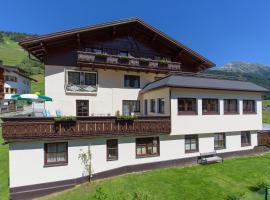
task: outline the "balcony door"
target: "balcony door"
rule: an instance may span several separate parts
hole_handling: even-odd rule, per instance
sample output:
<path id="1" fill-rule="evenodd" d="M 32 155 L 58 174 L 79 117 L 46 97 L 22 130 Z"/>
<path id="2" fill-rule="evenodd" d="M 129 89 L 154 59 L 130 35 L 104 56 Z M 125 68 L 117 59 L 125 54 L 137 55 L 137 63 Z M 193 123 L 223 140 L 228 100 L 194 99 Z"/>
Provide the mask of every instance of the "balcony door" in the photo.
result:
<path id="1" fill-rule="evenodd" d="M 123 100 L 123 105 L 122 110 L 123 108 L 122 114 L 125 116 L 135 115 L 133 114 L 136 113 L 140 112 L 140 101 L 138 100 Z"/>
<path id="2" fill-rule="evenodd" d="M 87 100 L 76 100 L 76 116 L 89 116 L 89 101 Z"/>

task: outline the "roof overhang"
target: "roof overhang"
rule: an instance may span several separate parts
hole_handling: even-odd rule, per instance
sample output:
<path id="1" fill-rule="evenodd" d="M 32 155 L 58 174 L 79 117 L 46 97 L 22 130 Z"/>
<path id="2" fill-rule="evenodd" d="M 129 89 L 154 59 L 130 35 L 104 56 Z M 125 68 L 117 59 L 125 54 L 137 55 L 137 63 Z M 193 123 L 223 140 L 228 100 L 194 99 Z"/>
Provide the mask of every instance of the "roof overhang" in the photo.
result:
<path id="1" fill-rule="evenodd" d="M 96 31 L 101 31 L 106 29 L 110 29 L 114 32 L 118 27 L 126 25 L 128 26 L 135 25 L 139 29 L 143 29 L 149 32 L 152 36 L 154 41 L 159 40 L 165 43 L 172 46 L 177 49 L 179 55 L 184 52 L 195 59 L 200 65 L 202 69 L 206 69 L 215 66 L 215 64 L 201 55 L 187 47 L 181 43 L 173 39 L 169 36 L 150 25 L 146 23 L 142 20 L 138 18 L 131 18 L 127 19 L 114 21 L 108 23 L 104 23 L 85 27 L 58 32 L 41 36 L 37 36 L 25 39 L 20 41 L 19 44 L 27 51 L 32 55 L 38 59 L 43 62 L 45 56 L 47 52 L 46 47 L 51 44 L 61 40 L 63 43 L 68 42 L 72 40 L 80 44 L 80 34 Z M 133 30 L 132 28 L 129 29 Z"/>

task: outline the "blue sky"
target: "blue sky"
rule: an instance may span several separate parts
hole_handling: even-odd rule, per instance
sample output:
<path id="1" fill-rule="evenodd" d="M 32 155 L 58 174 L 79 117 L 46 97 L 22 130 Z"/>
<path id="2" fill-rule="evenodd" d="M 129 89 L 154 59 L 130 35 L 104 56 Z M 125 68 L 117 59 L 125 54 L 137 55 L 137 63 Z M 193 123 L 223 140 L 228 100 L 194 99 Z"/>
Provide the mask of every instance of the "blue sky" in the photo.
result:
<path id="1" fill-rule="evenodd" d="M 44 34 L 108 21 L 137 16 L 191 48 L 206 57 L 220 66 L 231 61 L 239 60 L 242 61 L 253 62 L 270 65 L 270 1 L 266 0 L 177 0 L 173 1 L 167 0 L 98 0 L 23 0 L 0 0 L 1 5 L 0 20 L 0 30 Z"/>

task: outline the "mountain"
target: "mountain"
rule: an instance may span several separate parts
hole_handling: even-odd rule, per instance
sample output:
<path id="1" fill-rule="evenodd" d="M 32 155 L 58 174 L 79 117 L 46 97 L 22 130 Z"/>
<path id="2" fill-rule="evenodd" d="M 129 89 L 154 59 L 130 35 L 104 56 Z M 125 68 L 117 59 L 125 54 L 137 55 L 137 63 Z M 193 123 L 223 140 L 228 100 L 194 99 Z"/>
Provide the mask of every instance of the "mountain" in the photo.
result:
<path id="1" fill-rule="evenodd" d="M 235 61 L 220 67 L 215 67 L 211 69 L 205 71 L 204 73 L 224 76 L 228 76 L 232 77 L 239 78 L 252 82 L 266 88 L 270 90 L 270 67 L 265 65 L 254 63 L 250 63 L 238 61 Z M 270 92 L 265 95 L 265 99 L 270 99 Z"/>
<path id="2" fill-rule="evenodd" d="M 8 32 L 0 31 L 0 64 L 16 66 L 26 71 L 28 75 L 38 80 L 38 82 L 32 82 L 32 86 L 31 91 L 32 93 L 37 92 L 44 93 L 44 65 L 39 62 L 34 61 L 29 59 L 27 52 L 25 51 L 19 46 L 18 41 L 25 38 L 35 36 L 30 34 L 13 32 Z"/>

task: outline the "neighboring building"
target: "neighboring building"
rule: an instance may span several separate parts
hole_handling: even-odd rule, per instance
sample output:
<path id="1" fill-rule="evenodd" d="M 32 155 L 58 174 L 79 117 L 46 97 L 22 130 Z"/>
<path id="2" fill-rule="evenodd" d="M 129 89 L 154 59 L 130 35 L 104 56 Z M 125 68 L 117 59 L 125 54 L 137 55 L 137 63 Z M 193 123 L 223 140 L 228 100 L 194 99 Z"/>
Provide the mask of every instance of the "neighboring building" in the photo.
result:
<path id="1" fill-rule="evenodd" d="M 10 97 L 15 94 L 27 94 L 31 93 L 31 81 L 36 81 L 27 75 L 25 71 L 14 66 L 1 65 L 3 66 L 0 66 L 4 71 L 4 99 L 8 100 L 12 98 Z"/>
<path id="2" fill-rule="evenodd" d="M 251 83 L 239 80 L 232 80 L 199 74 L 191 74 L 215 66 L 212 62 L 139 19 L 134 18 L 125 20 L 87 27 L 27 39 L 19 43 L 26 51 L 45 63 L 45 94 L 53 98 L 52 102 L 46 103 L 46 107 L 52 115 L 57 110 L 61 110 L 63 114 L 77 116 L 75 121 L 57 122 L 52 117 L 36 118 L 3 118 L 3 134 L 5 141 L 9 143 L 10 179 L 11 196 L 15 198 L 36 196 L 70 187 L 85 180 L 87 175 L 81 162 L 78 157 L 81 152 L 87 152 L 90 147 L 92 157 L 93 179 L 102 178 L 130 171 L 134 171 L 181 162 L 195 157 L 204 152 L 210 152 L 215 150 L 219 153 L 224 153 L 250 150 L 257 146 L 257 131 L 262 129 L 262 94 L 266 89 Z M 137 115 L 135 119 L 127 120 L 117 115 Z"/>
<path id="3" fill-rule="evenodd" d="M 17 105 L 16 101 L 12 100 L 11 96 L 15 94 L 27 94 L 31 92 L 31 81 L 36 81 L 27 75 L 25 71 L 14 66 L 0 65 L 0 114 L 18 111 L 23 109 L 22 105 Z"/>

